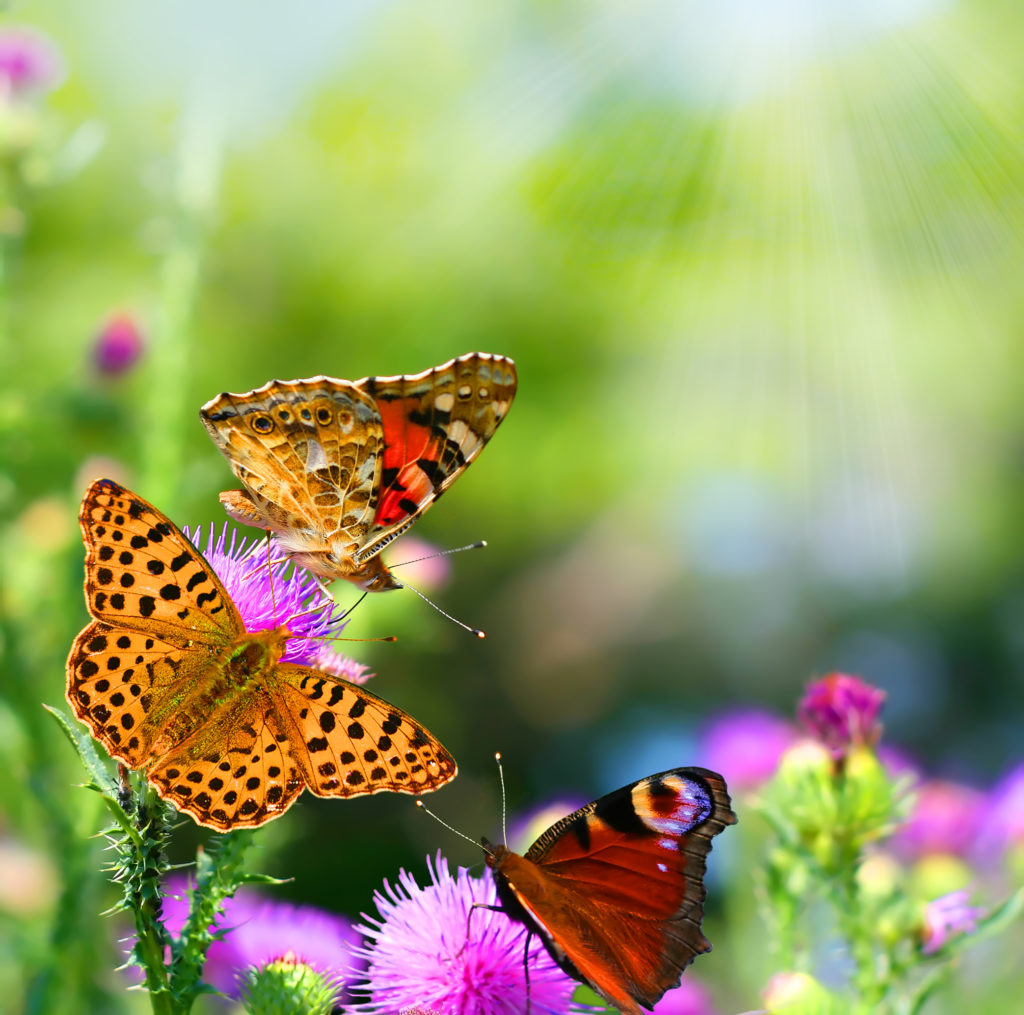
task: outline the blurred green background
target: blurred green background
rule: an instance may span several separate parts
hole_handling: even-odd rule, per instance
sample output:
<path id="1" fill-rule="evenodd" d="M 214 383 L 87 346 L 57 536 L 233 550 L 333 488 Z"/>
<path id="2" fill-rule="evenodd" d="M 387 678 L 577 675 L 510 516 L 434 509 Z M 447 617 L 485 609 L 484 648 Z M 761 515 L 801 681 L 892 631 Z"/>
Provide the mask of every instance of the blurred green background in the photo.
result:
<path id="1" fill-rule="evenodd" d="M 985 786 L 1024 753 L 1024 399 L 1024 135 L 1024 7 L 1006 0 L 859 4 L 599 2 L 163 3 L 17 3 L 4 19 L 43 30 L 63 53 L 62 82 L 32 105 L 30 138 L 5 144 L 0 513 L 2 520 L 3 691 L 0 719 L 0 834 L 34 850 L 44 879 L 16 957 L 41 967 L 56 906 L 76 911 L 74 950 L 112 895 L 97 872 L 98 843 L 66 868 L 70 846 L 101 822 L 71 751 L 39 703 L 62 704 L 66 650 L 85 619 L 77 504 L 88 481 L 103 473 L 124 481 L 183 525 L 222 519 L 216 492 L 236 484 L 198 422 L 197 408 L 216 393 L 322 373 L 346 378 L 418 371 L 475 348 L 515 358 L 520 392 L 501 433 L 415 534 L 443 548 L 486 537 L 488 550 L 455 558 L 437 601 L 490 636 L 481 644 L 402 592 L 363 603 L 348 632 L 359 638 L 398 633 L 399 644 L 349 646 L 379 673 L 371 688 L 423 719 L 459 759 L 462 776 L 430 803 L 469 835 L 496 834 L 499 806 L 492 752 L 503 752 L 513 811 L 568 790 L 586 799 L 659 769 L 693 762 L 701 720 L 729 706 L 761 706 L 787 714 L 808 678 L 835 669 L 858 673 L 887 690 L 886 735 L 935 772 Z M 262 834 L 258 868 L 295 879 L 284 894 L 356 915 L 380 882 L 439 846 L 463 865 L 480 858 L 399 797 L 330 802 L 306 799 Z M 130 314 L 145 337 L 141 360 L 117 377 L 97 370 L 93 343 L 113 313 Z M 723 987 L 722 1004 L 756 1008 L 757 969 L 750 989 Z M 713 979 L 728 977 L 726 949 L 698 965 Z M 175 845 L 184 861 L 202 836 L 185 826 Z"/>

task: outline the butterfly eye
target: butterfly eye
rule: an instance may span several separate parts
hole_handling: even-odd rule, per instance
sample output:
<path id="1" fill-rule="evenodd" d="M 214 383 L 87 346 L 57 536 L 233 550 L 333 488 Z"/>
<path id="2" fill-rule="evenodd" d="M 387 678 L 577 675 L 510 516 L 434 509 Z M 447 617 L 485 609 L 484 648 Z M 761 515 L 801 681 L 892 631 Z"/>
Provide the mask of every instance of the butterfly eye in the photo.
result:
<path id="1" fill-rule="evenodd" d="M 459 398 L 463 400 L 469 399 L 472 395 L 472 389 L 470 385 L 464 385 L 459 388 L 457 393 Z"/>
<path id="2" fill-rule="evenodd" d="M 273 422 L 268 416 L 260 415 L 254 418 L 251 425 L 256 432 L 265 434 L 270 432 L 273 428 Z"/>
<path id="3" fill-rule="evenodd" d="M 319 407 L 316 412 L 317 421 L 322 425 L 328 424 L 331 420 L 331 411 L 325 407 Z"/>

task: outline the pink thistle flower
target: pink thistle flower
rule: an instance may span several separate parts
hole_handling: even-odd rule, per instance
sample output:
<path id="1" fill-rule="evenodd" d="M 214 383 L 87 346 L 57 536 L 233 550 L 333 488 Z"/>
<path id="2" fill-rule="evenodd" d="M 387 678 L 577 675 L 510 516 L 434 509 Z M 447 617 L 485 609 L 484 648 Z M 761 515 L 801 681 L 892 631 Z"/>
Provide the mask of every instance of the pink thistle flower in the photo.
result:
<path id="1" fill-rule="evenodd" d="M 978 837 L 978 851 L 984 859 L 998 856 L 1015 845 L 1024 848 L 1024 762 L 1021 762 L 1007 772 L 990 790 L 984 809 L 987 816 Z"/>
<path id="2" fill-rule="evenodd" d="M 922 953 L 928 955 L 933 954 L 941 949 L 956 935 L 973 933 L 977 927 L 977 920 L 983 913 L 982 909 L 968 905 L 969 893 L 964 890 L 949 893 L 930 902 L 925 908 L 921 931 L 922 941 Z"/>
<path id="3" fill-rule="evenodd" d="M 756 709 L 738 709 L 723 713 L 709 721 L 702 731 L 697 755 L 707 767 L 722 774 L 732 789 L 754 789 L 772 777 L 782 756 L 799 738 L 798 732 L 790 722 L 769 712 Z"/>
<path id="4" fill-rule="evenodd" d="M 353 974 L 352 964 L 353 948 L 361 940 L 348 919 L 308 906 L 298 906 L 269 899 L 245 888 L 224 903 L 223 911 L 214 924 L 222 936 L 210 945 L 203 974 L 204 980 L 226 995 L 236 998 L 241 994 L 241 975 L 253 967 L 261 967 L 278 960 L 301 961 L 338 986 L 339 993 L 345 977 Z M 187 882 L 181 877 L 170 879 L 162 901 L 165 927 L 174 937 L 180 935 L 188 914 Z"/>
<path id="5" fill-rule="evenodd" d="M 228 590 L 249 631 L 271 629 L 285 623 L 293 634 L 280 661 L 309 665 L 321 650 L 323 640 L 338 636 L 346 624 L 345 613 L 323 594 L 314 578 L 301 568 L 294 567 L 286 578 L 290 562 L 278 562 L 268 568 L 266 542 L 261 538 L 237 540 L 237 531 L 232 529 L 229 542 L 226 522 L 218 538 L 211 523 L 204 555 Z M 190 532 L 184 528 L 185 535 L 201 550 L 201 526 Z"/>
<path id="6" fill-rule="evenodd" d="M 894 834 L 893 844 L 900 853 L 913 858 L 941 853 L 965 857 L 973 846 L 987 806 L 983 793 L 969 786 L 949 781 L 932 780 L 919 787 L 909 820 Z"/>
<path id="7" fill-rule="evenodd" d="M 365 982 L 351 985 L 357 996 L 366 995 L 369 999 L 348 1009 L 366 1015 L 389 1015 L 409 1009 L 480 1015 L 509 1015 L 526 1011 L 527 991 L 523 960 L 527 929 L 501 913 L 485 909 L 470 910 L 473 904 L 498 905 L 497 892 L 493 879 L 472 879 L 464 867 L 453 878 L 440 851 L 433 862 L 427 858 L 430 883 L 421 888 L 411 874 L 401 871 L 395 887 L 385 880 L 384 889 L 373 894 L 380 919 L 363 914 L 364 924 L 357 926 L 369 942 L 356 952 L 367 964 Z M 558 968 L 537 938 L 532 939 L 530 952 L 529 996 L 533 1015 L 564 1015 L 571 1010 L 570 1003 L 576 984 Z"/>
<path id="8" fill-rule="evenodd" d="M 309 665 L 355 684 L 364 684 L 374 677 L 375 673 L 371 672 L 369 666 L 359 663 L 350 657 L 338 651 L 328 644 L 324 644 L 310 657 Z"/>
<path id="9" fill-rule="evenodd" d="M 32 92 L 47 91 L 56 86 L 62 75 L 63 69 L 59 53 L 51 41 L 36 31 L 22 27 L 6 27 L 0 31 L 0 99 Z"/>
<path id="10" fill-rule="evenodd" d="M 813 735 L 831 749 L 834 757 L 843 757 L 852 745 L 874 746 L 880 738 L 882 728 L 878 718 L 886 693 L 854 676 L 838 673 L 833 673 L 810 683 L 798 709 L 799 718 Z"/>
<path id="11" fill-rule="evenodd" d="M 117 375 L 124 373 L 136 363 L 143 353 L 144 343 L 142 332 L 135 318 L 124 312 L 112 316 L 106 321 L 97 336 L 93 350 L 93 358 L 98 369 L 104 374 Z"/>

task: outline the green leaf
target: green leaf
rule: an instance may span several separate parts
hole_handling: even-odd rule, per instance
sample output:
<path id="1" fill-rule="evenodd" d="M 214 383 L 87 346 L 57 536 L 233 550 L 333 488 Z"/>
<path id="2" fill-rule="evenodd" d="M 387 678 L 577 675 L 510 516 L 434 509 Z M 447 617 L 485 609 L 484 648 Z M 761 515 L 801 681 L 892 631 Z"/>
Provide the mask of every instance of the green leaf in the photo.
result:
<path id="1" fill-rule="evenodd" d="M 44 703 L 43 708 L 53 716 L 65 734 L 93 779 L 93 788 L 116 799 L 118 788 L 117 783 L 95 749 L 93 737 L 62 711 Z"/>

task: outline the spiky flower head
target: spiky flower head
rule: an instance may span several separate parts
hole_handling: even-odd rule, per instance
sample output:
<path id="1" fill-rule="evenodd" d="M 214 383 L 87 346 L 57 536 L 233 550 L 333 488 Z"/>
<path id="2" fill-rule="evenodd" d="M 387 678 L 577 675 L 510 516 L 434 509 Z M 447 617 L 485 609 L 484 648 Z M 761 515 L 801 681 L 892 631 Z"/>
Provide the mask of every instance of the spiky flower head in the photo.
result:
<path id="1" fill-rule="evenodd" d="M 330 1015 L 336 1005 L 337 985 L 290 952 L 262 966 L 250 969 L 243 978 L 242 999 L 247 1015 Z"/>
<path id="2" fill-rule="evenodd" d="M 353 985 L 354 996 L 368 998 L 348 1009 L 368 1015 L 391 1015 L 408 1009 L 479 1015 L 517 1015 L 527 1010 L 527 986 L 524 968 L 525 927 L 500 912 L 479 908 L 470 911 L 474 904 L 497 905 L 497 893 L 493 878 L 473 879 L 463 867 L 453 876 L 440 852 L 433 861 L 427 857 L 429 883 L 421 888 L 411 874 L 401 870 L 396 886 L 385 881 L 383 890 L 374 894 L 378 917 L 363 915 L 364 923 L 356 927 L 367 939 L 367 945 L 355 952 L 367 963 L 365 981 Z M 529 951 L 529 998 L 532 1015 L 566 1015 L 570 1008 L 575 983 L 558 968 L 535 935 Z"/>
<path id="3" fill-rule="evenodd" d="M 315 579 L 304 570 L 272 556 L 268 565 L 267 543 L 259 538 L 238 540 L 236 531 L 225 523 L 218 537 L 211 523 L 204 549 L 201 545 L 201 526 L 190 532 L 186 527 L 185 534 L 201 550 L 225 586 L 250 631 L 272 629 L 285 622 L 292 634 L 281 661 L 311 666 L 327 640 L 338 636 L 346 623 L 345 614 L 321 589 Z"/>
<path id="4" fill-rule="evenodd" d="M 125 373 L 139 360 L 143 353 L 145 344 L 142 331 L 137 321 L 132 315 L 125 313 L 118 313 L 109 317 L 103 324 L 96 337 L 93 349 L 94 362 L 101 373 L 114 376 Z"/>
<path id="5" fill-rule="evenodd" d="M 323 644 L 311 657 L 309 665 L 355 684 L 364 684 L 376 675 L 371 671 L 369 666 L 359 663 L 347 655 L 336 650 L 329 644 Z"/>
<path id="6" fill-rule="evenodd" d="M 834 757 L 843 757 L 852 745 L 873 747 L 880 737 L 882 728 L 879 715 L 886 693 L 854 676 L 840 673 L 833 673 L 810 683 L 798 709 L 800 719 L 812 734 L 830 748 Z"/>

